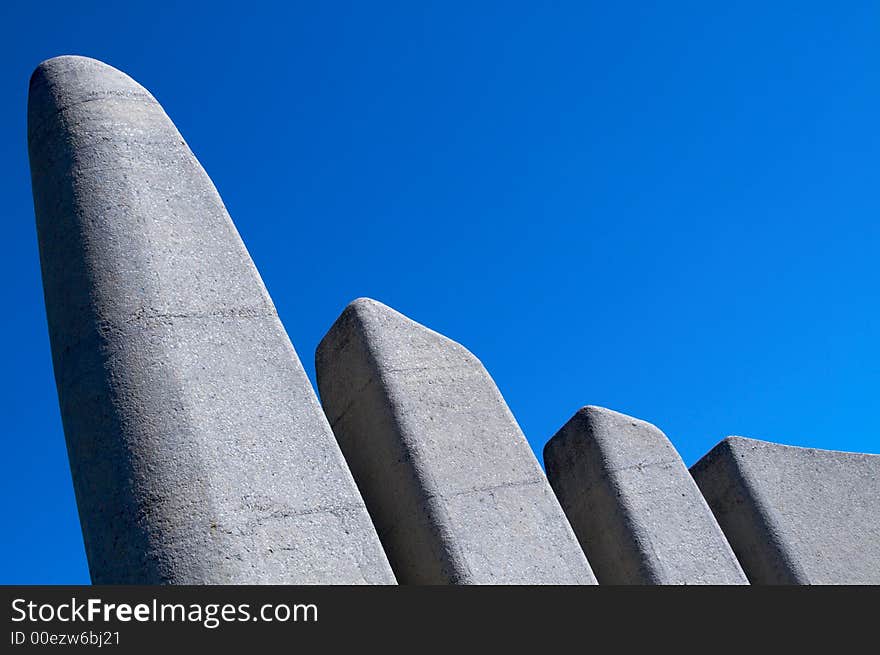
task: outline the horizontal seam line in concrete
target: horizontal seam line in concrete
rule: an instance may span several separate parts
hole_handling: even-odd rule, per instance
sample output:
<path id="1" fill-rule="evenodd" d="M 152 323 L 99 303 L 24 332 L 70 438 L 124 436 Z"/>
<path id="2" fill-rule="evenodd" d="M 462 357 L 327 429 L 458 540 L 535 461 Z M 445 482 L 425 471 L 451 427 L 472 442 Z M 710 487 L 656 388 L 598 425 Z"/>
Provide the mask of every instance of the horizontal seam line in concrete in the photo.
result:
<path id="1" fill-rule="evenodd" d="M 635 469 L 643 469 L 676 464 L 678 460 L 663 460 L 663 461 L 643 463 L 644 464 L 636 464 L 619 468 L 609 469 L 609 474 Z"/>
<path id="2" fill-rule="evenodd" d="M 222 310 L 213 312 L 171 313 L 133 314 L 126 318 L 119 320 L 101 318 L 89 322 L 100 328 L 124 328 L 133 325 L 144 324 L 154 321 L 162 321 L 168 319 L 189 319 L 222 318 L 239 319 L 278 318 L 277 311 L 271 310 L 252 310 L 242 311 L 232 310 L 226 311 Z M 72 345 L 79 344 L 82 338 L 78 338 Z"/>
<path id="3" fill-rule="evenodd" d="M 414 372 L 437 371 L 447 371 L 460 370 L 464 372 L 468 372 L 468 368 L 463 366 L 434 366 L 429 365 L 425 366 L 410 367 L 398 368 L 392 368 L 384 369 L 389 373 L 403 373 Z M 477 375 L 479 373 L 474 371 L 473 375 Z"/>
<path id="4" fill-rule="evenodd" d="M 92 102 L 116 98 L 131 100 L 136 99 L 144 99 L 159 104 L 148 93 L 140 92 L 123 92 L 104 91 L 95 94 L 91 97 L 64 105 L 56 108 L 57 113 L 65 112 L 73 108 Z"/>
<path id="5" fill-rule="evenodd" d="M 275 511 L 258 517 L 256 521 L 263 521 L 274 518 L 293 518 L 315 514 L 328 513 L 332 513 L 340 511 L 346 511 L 359 510 L 361 506 L 357 502 L 353 503 L 328 507 L 317 507 L 295 511 Z"/>
<path id="6" fill-rule="evenodd" d="M 99 97 L 90 98 L 56 108 L 55 115 L 65 114 L 75 108 L 88 103 L 115 98 L 130 100 L 140 99 L 148 101 L 142 104 L 148 105 L 154 103 L 159 104 L 147 94 L 141 93 L 136 94 L 132 93 L 124 94 L 109 93 Z M 35 133 L 45 128 L 51 119 L 49 117 L 39 121 L 32 126 L 29 131 Z"/>
<path id="7" fill-rule="evenodd" d="M 277 316 L 277 312 L 271 310 L 245 309 L 230 309 L 205 312 L 194 312 L 176 313 L 176 312 L 133 314 L 120 323 L 126 325 L 143 321 L 182 318 L 250 318 L 273 317 Z M 114 325 L 118 324 L 113 321 L 101 321 Z"/>
<path id="8" fill-rule="evenodd" d="M 177 318 L 188 319 L 211 318 L 246 319 L 265 318 L 278 318 L 277 312 L 269 310 L 260 312 L 232 314 L 220 313 L 164 314 L 150 315 L 146 317 L 132 317 L 121 322 L 101 319 L 94 323 L 100 331 L 102 328 L 121 329 L 127 328 L 133 325 L 143 327 L 152 321 L 159 323 L 164 319 L 173 319 Z M 77 348 L 83 341 L 83 337 L 79 336 L 73 342 L 69 344 L 68 348 Z"/>
<path id="9" fill-rule="evenodd" d="M 243 534 L 248 530 L 254 527 L 275 519 L 294 519 L 300 517 L 321 514 L 330 514 L 334 515 L 338 512 L 360 512 L 362 506 L 354 502 L 353 504 L 342 505 L 330 507 L 305 509 L 300 511 L 277 511 L 253 518 L 240 525 L 235 529 L 224 528 L 218 523 L 213 529 L 224 534 L 235 535 Z"/>
<path id="10" fill-rule="evenodd" d="M 445 500 L 471 494 L 507 488 L 540 484 L 544 481 L 541 479 L 531 479 L 529 480 L 516 482 L 504 483 L 496 485 L 490 485 L 457 492 L 444 494 L 436 493 L 429 494 L 424 498 L 427 500 L 437 498 Z"/>
<path id="11" fill-rule="evenodd" d="M 119 165 L 114 164 L 102 165 L 86 166 L 79 164 L 75 166 L 78 175 L 82 175 L 86 173 L 101 173 L 109 171 L 120 172 L 138 173 L 144 170 L 144 165 L 137 165 L 123 164 Z M 158 147 L 169 146 L 175 144 L 173 140 L 162 142 L 152 142 L 132 141 L 126 142 L 130 144 L 143 145 L 149 145 Z M 168 165 L 170 159 L 166 159 L 156 163 L 162 165 Z M 182 158 L 181 156 L 180 161 L 185 161 L 188 163 L 192 161 L 190 157 Z M 177 194 L 182 194 L 179 190 Z M 195 194 L 188 194 L 187 195 L 192 196 Z M 159 187 L 153 187 L 159 190 Z"/>

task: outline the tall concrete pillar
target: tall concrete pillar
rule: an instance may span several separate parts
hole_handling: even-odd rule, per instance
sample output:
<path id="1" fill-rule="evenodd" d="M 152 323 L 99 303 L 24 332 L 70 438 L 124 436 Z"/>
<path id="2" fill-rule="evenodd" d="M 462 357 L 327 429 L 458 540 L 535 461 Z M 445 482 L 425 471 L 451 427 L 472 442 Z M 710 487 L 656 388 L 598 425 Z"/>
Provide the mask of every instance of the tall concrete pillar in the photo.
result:
<path id="1" fill-rule="evenodd" d="M 31 79 L 28 109 L 28 135 L 36 218 L 50 340 L 62 418 L 90 570 L 94 583 L 394 583 L 394 578 L 359 493 L 270 298 L 214 186 L 166 114 L 150 93 L 123 73 L 90 58 L 64 56 L 41 63 Z"/>
<path id="2" fill-rule="evenodd" d="M 359 486 L 400 583 L 419 584 L 587 584 L 596 582 L 581 548 L 525 438 L 492 379 L 477 358 L 464 347 L 373 300 L 359 299 L 350 304 L 325 336 L 316 353 L 316 371 L 321 398 L 337 438 Z"/>
<path id="3" fill-rule="evenodd" d="M 676 450 L 663 433 L 654 425 L 604 408 L 588 406 L 578 411 L 544 447 L 544 460 L 548 478 L 582 545 L 600 584 L 747 584 L 747 580 L 715 518 Z"/>
<path id="4" fill-rule="evenodd" d="M 880 584 L 880 455 L 854 453 L 795 447 L 739 437 L 727 437 L 691 468 L 691 472 L 717 518 L 750 581 L 754 584 Z"/>

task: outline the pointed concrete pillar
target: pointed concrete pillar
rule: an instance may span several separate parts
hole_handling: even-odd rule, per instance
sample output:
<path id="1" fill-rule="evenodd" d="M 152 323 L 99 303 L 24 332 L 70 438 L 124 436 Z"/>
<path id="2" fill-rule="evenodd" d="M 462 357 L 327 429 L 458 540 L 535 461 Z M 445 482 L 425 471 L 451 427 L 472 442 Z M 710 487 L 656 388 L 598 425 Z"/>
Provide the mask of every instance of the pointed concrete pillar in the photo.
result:
<path id="1" fill-rule="evenodd" d="M 711 507 L 752 584 L 880 584 L 880 455 L 876 455 L 803 448 L 738 437 L 727 437 L 691 468 L 691 472 Z"/>
<path id="2" fill-rule="evenodd" d="M 652 424 L 604 408 L 588 406 L 578 411 L 544 447 L 544 460 L 548 478 L 568 517 L 601 584 L 747 584 L 747 580 L 716 520 L 676 450 L 662 432 Z"/>
<path id="3" fill-rule="evenodd" d="M 311 387 L 260 278 L 214 186 L 166 114 L 149 92 L 118 70 L 89 58 L 66 56 L 42 62 L 31 79 L 28 109 L 29 151 L 48 324 L 60 406 L 90 570 L 94 583 L 392 583 L 394 578 L 363 503 Z"/>
<path id="4" fill-rule="evenodd" d="M 374 300 L 358 299 L 347 307 L 318 347 L 316 361 L 318 385 L 325 410 L 365 500 L 399 581 L 420 584 L 576 584 L 596 582 L 586 559 L 525 438 L 492 379 L 477 358 L 460 345 Z"/>

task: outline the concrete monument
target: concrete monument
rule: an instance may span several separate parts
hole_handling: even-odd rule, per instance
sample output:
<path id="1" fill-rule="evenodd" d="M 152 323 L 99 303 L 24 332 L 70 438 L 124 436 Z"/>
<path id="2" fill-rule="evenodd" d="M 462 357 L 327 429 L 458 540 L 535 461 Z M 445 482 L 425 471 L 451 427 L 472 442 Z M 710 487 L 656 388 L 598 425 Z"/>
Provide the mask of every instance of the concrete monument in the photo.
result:
<path id="1" fill-rule="evenodd" d="M 94 583 L 285 583 L 394 583 L 394 578 L 365 507 L 313 391 L 259 275 L 214 186 L 167 115 L 149 92 L 120 71 L 93 59 L 65 55 L 41 63 L 31 78 L 28 108 L 28 141 L 48 325 L 61 412 L 90 571 Z"/>
<path id="2" fill-rule="evenodd" d="M 467 584 L 588 584 L 596 582 L 577 540 L 523 434 L 489 374 L 476 357 L 460 345 L 374 300 L 358 299 L 347 307 L 317 348 L 316 367 L 320 396 L 333 428 L 364 498 L 400 583 Z"/>

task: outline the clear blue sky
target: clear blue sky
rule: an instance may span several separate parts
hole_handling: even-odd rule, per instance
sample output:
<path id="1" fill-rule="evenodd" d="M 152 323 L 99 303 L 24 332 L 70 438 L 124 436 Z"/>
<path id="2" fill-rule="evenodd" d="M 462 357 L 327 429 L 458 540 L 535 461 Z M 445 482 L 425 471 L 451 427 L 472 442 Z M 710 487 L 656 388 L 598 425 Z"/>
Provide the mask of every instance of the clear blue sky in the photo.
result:
<path id="1" fill-rule="evenodd" d="M 0 4 L 0 194 L 5 205 L 0 278 L 5 281 L 0 333 L 3 342 L 0 583 L 87 583 L 88 577 L 57 404 L 43 303 L 26 146 L 26 99 L 29 74 L 41 60 L 62 53 L 97 57 L 129 73 L 156 95 L 212 177 L 258 266 L 311 379 L 315 346 L 348 300 L 371 295 L 471 348 L 492 373 L 536 451 L 583 404 L 600 404 L 658 424 L 690 465 L 726 435 L 736 434 L 797 445 L 880 453 L 878 251 L 880 244 L 880 5 L 874 2 L 382 2 L 188 3 L 9 1 Z"/>

